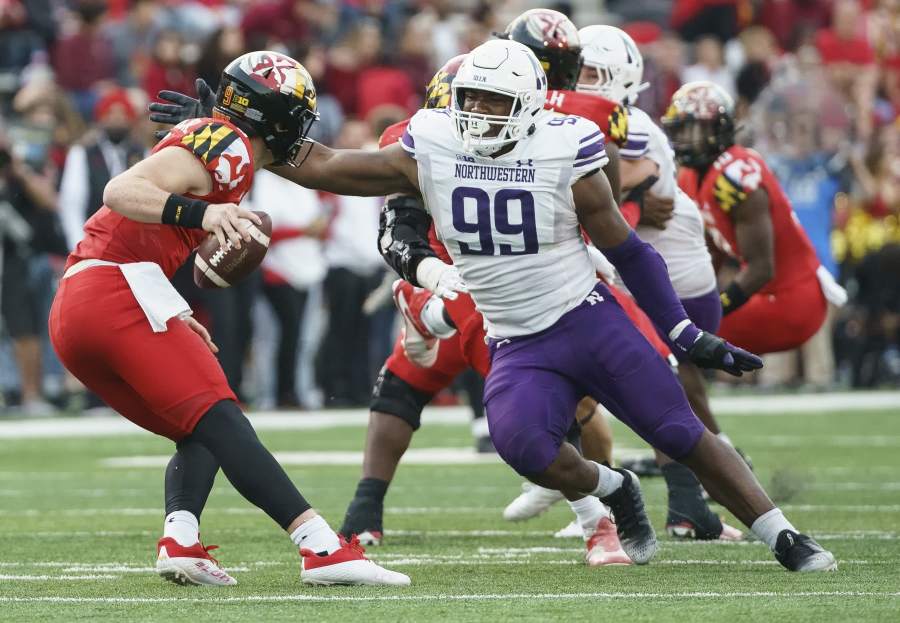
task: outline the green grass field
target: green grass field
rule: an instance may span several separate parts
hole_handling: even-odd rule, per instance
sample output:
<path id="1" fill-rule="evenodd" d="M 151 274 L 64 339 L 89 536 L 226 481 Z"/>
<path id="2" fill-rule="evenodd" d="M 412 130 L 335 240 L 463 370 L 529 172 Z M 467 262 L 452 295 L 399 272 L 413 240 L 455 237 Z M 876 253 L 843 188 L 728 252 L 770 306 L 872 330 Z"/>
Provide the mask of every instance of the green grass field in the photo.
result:
<path id="1" fill-rule="evenodd" d="M 370 552 L 373 559 L 412 576 L 413 586 L 406 589 L 348 588 L 307 588 L 299 583 L 299 558 L 285 535 L 265 516 L 242 500 L 220 474 L 201 524 L 204 541 L 222 546 L 216 554 L 240 584 L 228 589 L 183 588 L 163 582 L 151 570 L 162 521 L 162 467 L 111 466 L 105 459 L 138 455 L 165 456 L 171 444 L 147 434 L 82 438 L 0 439 L 0 620 L 241 621 L 281 620 L 328 621 L 729 621 L 900 621 L 900 408 L 893 410 L 721 417 L 732 438 L 752 456 L 759 475 L 797 526 L 815 536 L 840 559 L 838 573 L 799 576 L 782 570 L 761 543 L 697 544 L 663 539 L 656 559 L 646 567 L 591 569 L 583 565 L 581 541 L 553 539 L 552 533 L 571 519 L 562 503 L 533 521 L 515 525 L 502 521 L 501 510 L 519 490 L 520 479 L 502 464 L 403 465 L 387 498 L 387 544 Z M 358 467 L 346 465 L 288 466 L 289 474 L 334 527 L 338 527 L 359 475 Z M 264 431 L 261 436 L 274 451 L 356 451 L 362 448 L 363 427 L 341 427 L 316 430 Z M 414 448 L 466 448 L 471 444 L 467 424 L 430 424 L 426 423 L 414 440 Z M 644 479 L 644 488 L 653 522 L 661 530 L 665 512 L 662 479 Z M 616 423 L 617 444 L 640 449 L 636 439 Z"/>

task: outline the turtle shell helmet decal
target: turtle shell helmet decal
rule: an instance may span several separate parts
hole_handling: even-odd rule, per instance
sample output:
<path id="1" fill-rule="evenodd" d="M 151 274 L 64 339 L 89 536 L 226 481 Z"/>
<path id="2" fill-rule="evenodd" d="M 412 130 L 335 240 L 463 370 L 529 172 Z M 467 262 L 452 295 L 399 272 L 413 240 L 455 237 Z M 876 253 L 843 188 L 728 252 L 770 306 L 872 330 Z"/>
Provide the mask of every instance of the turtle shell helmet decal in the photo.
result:
<path id="1" fill-rule="evenodd" d="M 661 121 L 680 165 L 695 168 L 704 168 L 709 166 L 722 152 L 735 143 L 734 101 L 721 87 L 711 82 L 699 81 L 685 84 L 674 93 L 669 106 Z"/>
<path id="2" fill-rule="evenodd" d="M 507 39 L 511 39 L 527 46 L 534 52 L 547 76 L 549 89 L 574 90 L 582 65 L 580 40 L 577 29 L 570 19 L 558 11 L 547 9 L 532 9 L 522 14 L 511 22 L 500 36 Z"/>
<path id="3" fill-rule="evenodd" d="M 449 107 L 451 95 L 451 85 L 459 68 L 467 56 L 465 53 L 452 58 L 448 61 L 439 69 L 426 87 L 425 98 L 423 108 L 430 109 L 444 108 Z"/>
<path id="4" fill-rule="evenodd" d="M 313 122 L 317 119 L 315 86 L 307 70 L 296 60 L 277 52 L 259 51 L 242 55 L 231 62 L 223 71 L 213 116 L 226 118 L 249 134 L 262 138 L 274 157 L 276 165 L 299 166 L 297 159 L 303 145 L 308 142 L 307 135 Z"/>

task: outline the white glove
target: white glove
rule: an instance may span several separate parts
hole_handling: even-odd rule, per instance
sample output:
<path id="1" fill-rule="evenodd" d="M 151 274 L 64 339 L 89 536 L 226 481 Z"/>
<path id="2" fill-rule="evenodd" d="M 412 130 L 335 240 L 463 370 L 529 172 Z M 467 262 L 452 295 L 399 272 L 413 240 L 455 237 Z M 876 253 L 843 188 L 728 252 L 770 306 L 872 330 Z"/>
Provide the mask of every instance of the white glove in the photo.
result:
<path id="1" fill-rule="evenodd" d="M 612 264 L 599 249 L 588 243 L 587 248 L 592 263 L 596 272 L 603 276 L 604 279 L 608 282 L 612 282 L 615 277 L 615 269 Z"/>
<path id="2" fill-rule="evenodd" d="M 451 300 L 455 300 L 460 292 L 464 293 L 468 292 L 468 288 L 454 265 L 447 264 L 435 257 L 427 257 L 418 264 L 416 271 L 416 277 L 420 285 L 439 297 Z"/>

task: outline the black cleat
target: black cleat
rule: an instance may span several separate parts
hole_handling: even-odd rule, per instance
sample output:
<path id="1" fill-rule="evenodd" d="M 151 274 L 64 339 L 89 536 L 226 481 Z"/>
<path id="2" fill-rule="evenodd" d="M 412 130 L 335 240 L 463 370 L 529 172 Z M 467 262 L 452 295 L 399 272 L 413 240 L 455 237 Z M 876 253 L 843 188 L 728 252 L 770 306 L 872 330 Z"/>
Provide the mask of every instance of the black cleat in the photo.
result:
<path id="1" fill-rule="evenodd" d="M 477 453 L 482 454 L 495 454 L 496 451 L 489 435 L 480 436 L 475 439 L 475 449 Z"/>
<path id="2" fill-rule="evenodd" d="M 619 468 L 611 468 L 623 475 L 624 481 L 621 487 L 608 496 L 598 498 L 609 507 L 614 515 L 618 535 L 623 549 L 635 564 L 647 564 L 654 556 L 658 548 L 655 532 L 647 516 L 645 509 L 639 481 L 636 475 L 628 470 Z"/>
<path id="3" fill-rule="evenodd" d="M 379 546 L 383 538 L 383 503 L 363 497 L 356 497 L 351 502 L 349 506 L 339 533 L 349 540 L 355 535 L 359 538 L 360 543 L 366 546 Z"/>
<path id="4" fill-rule="evenodd" d="M 637 476 L 642 478 L 649 477 L 658 477 L 662 476 L 662 472 L 653 456 L 626 459 L 618 462 L 621 468 L 629 470 Z"/>
<path id="5" fill-rule="evenodd" d="M 786 529 L 779 532 L 774 553 L 777 560 L 788 570 L 798 572 L 837 571 L 837 563 L 832 553 L 823 548 L 809 536 Z"/>
<path id="6" fill-rule="evenodd" d="M 685 466 L 678 463 L 670 463 L 662 466 L 662 472 L 667 484 L 668 494 L 668 510 L 666 522 L 666 530 L 669 535 L 676 538 L 703 540 L 739 540 L 742 536 L 740 530 L 724 524 L 720 517 L 712 511 L 704 497 L 702 487 L 693 472 Z"/>

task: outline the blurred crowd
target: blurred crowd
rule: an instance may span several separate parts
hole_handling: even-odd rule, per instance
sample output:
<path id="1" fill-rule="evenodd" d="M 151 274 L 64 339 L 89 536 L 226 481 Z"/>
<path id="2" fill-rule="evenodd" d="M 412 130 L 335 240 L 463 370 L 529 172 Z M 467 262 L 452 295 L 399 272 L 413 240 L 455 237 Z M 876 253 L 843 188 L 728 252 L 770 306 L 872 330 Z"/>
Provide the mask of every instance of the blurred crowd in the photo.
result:
<path id="1" fill-rule="evenodd" d="M 154 126 L 146 119 L 146 106 L 162 88 L 192 93 L 198 76 L 216 88 L 220 71 L 231 59 L 252 48 L 282 51 L 302 61 L 316 81 L 321 120 L 312 131 L 316 139 L 333 146 L 374 149 L 381 130 L 420 107 L 424 86 L 442 62 L 483 42 L 521 12 L 540 4 L 532 1 L 417 0 L 0 0 L 0 302 L 0 386 L 4 403 L 33 415 L 98 406 L 65 375 L 46 343 L 46 315 L 65 255 L 80 238 L 83 222 L 100 207 L 105 181 L 144 156 L 154 143 Z M 851 291 L 851 304 L 832 313 L 826 327 L 801 352 L 772 355 L 757 382 L 769 386 L 868 387 L 900 383 L 900 0 L 576 0 L 544 4 L 570 15 L 578 26 L 607 22 L 624 28 L 642 48 L 648 87 L 637 104 L 658 119 L 675 89 L 685 81 L 704 79 L 718 83 L 736 98 L 742 123 L 741 141 L 758 149 L 775 169 L 823 263 Z M 301 189 L 263 171 L 254 184 L 249 203 L 273 216 L 272 246 L 258 275 L 227 291 L 198 290 L 187 269 L 174 278 L 202 321 L 211 328 L 228 378 L 244 400 L 263 407 L 363 406 L 396 331 L 387 273 L 375 245 L 380 200 L 326 195 Z"/>

